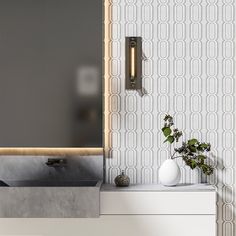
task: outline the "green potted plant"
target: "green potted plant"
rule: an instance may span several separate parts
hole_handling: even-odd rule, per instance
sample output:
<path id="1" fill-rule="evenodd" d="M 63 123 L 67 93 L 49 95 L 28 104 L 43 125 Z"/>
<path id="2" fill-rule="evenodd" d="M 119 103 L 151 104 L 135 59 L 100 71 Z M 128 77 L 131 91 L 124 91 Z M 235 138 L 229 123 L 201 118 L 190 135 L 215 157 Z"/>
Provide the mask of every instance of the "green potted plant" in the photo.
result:
<path id="1" fill-rule="evenodd" d="M 169 157 L 161 166 L 159 170 L 159 179 L 162 184 L 168 186 L 174 186 L 179 183 L 181 175 L 180 169 L 174 159 L 178 158 L 182 158 L 185 164 L 192 169 L 198 168 L 206 175 L 211 175 L 214 169 L 211 165 L 207 164 L 207 158 L 206 153 L 210 151 L 211 147 L 210 143 L 201 142 L 194 138 L 190 139 L 185 142 L 182 142 L 182 146 L 173 149 L 172 146 L 174 142 L 178 142 L 183 133 L 174 127 L 173 117 L 167 114 L 164 118 L 164 127 L 162 128 L 162 132 L 165 138 L 164 142 L 169 143 L 170 152 Z"/>

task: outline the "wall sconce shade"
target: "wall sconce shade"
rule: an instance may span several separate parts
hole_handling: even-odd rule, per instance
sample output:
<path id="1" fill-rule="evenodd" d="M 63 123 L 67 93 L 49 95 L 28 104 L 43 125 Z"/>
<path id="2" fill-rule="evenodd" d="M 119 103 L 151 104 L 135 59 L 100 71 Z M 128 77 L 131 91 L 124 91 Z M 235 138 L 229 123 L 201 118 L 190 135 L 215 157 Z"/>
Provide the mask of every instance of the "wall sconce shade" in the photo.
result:
<path id="1" fill-rule="evenodd" d="M 126 89 L 130 89 L 137 90 L 142 89 L 142 38 L 140 37 L 126 37 L 126 47 L 125 45 L 126 50 L 125 57 L 126 55 L 125 61 L 126 59 Z"/>

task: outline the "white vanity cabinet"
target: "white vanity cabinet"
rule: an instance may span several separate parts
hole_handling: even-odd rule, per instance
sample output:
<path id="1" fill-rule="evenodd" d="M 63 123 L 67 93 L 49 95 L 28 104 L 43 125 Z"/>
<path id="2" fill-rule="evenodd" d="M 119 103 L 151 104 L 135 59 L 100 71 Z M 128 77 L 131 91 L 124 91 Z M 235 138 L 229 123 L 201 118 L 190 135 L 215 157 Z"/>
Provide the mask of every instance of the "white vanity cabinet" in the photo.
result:
<path id="1" fill-rule="evenodd" d="M 163 187 L 159 185 L 136 185 L 125 188 L 117 188 L 111 185 L 103 185 L 100 194 L 100 223 L 97 231 L 99 235 L 108 236 L 156 236 L 216 236 L 216 194 L 215 189 L 211 186 L 202 184 L 200 185 L 183 185 L 175 187 Z"/>
<path id="2" fill-rule="evenodd" d="M 106 184 L 101 187 L 100 194 L 100 214 L 98 218 L 89 218 L 51 219 L 42 218 L 34 219 L 6 219 L 2 218 L 0 221 L 0 235 L 19 235 L 70 236 L 216 236 L 215 232 L 216 210 L 216 193 L 214 187 L 207 185 L 185 185 L 168 188 L 157 185 L 136 185 L 125 188 L 117 188 L 111 185 Z M 79 200 L 73 204 L 80 204 Z M 92 200 L 87 197 L 88 203 Z"/>

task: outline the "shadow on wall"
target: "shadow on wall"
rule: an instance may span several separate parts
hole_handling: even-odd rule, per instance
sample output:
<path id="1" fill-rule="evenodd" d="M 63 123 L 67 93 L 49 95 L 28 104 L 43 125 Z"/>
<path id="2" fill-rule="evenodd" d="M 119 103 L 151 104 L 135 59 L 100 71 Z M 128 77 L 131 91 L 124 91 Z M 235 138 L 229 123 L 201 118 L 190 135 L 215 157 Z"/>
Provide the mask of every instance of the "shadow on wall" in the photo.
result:
<path id="1" fill-rule="evenodd" d="M 223 172 L 228 170 L 227 169 L 224 165 L 223 159 L 213 154 L 212 153 L 209 159 L 210 164 L 218 168 L 214 170 L 213 176 L 211 176 L 207 177 L 207 181 L 206 182 L 215 186 L 217 190 L 217 233 L 219 236 L 224 235 L 234 235 L 234 227 L 233 223 L 236 218 L 236 217 L 233 204 L 234 198 L 234 194 L 233 188 L 226 184 L 228 180 L 224 178 L 224 176 Z M 223 219 L 222 219 L 218 216 L 222 216 Z M 223 222 L 218 222 L 221 220 Z"/>

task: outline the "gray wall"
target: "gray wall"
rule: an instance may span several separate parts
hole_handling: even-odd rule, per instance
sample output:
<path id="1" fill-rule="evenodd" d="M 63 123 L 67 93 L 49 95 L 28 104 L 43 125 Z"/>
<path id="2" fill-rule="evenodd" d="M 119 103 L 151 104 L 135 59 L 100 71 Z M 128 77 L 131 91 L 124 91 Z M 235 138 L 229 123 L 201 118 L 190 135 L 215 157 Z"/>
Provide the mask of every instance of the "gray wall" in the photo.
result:
<path id="1" fill-rule="evenodd" d="M 102 95 L 101 91 L 102 71 L 102 0 L 42 0 L 38 1 L 26 0 L 9 0 L 0 2 L 0 108 L 1 112 L 0 119 L 0 146 L 38 146 L 36 147 L 102 146 Z M 89 65 L 95 67 L 98 71 L 98 82 L 99 90 L 97 94 L 91 97 L 78 96 L 76 89 L 77 77 L 76 73 L 78 68 Z"/>

